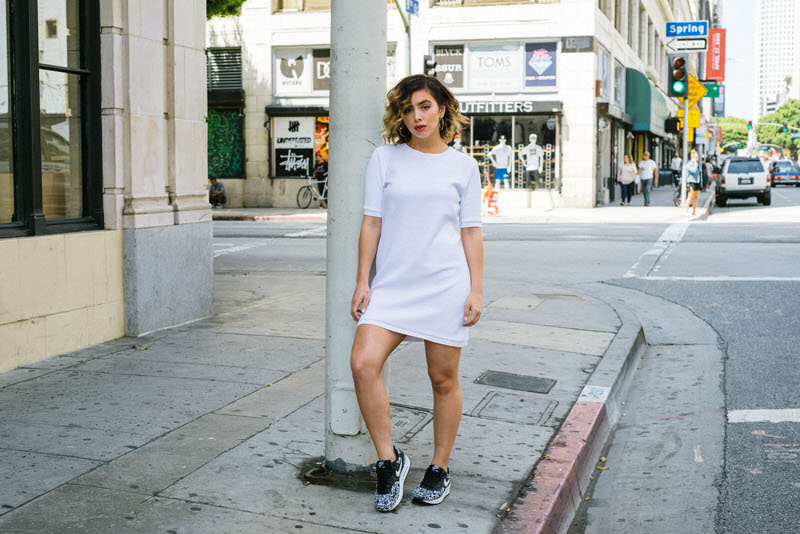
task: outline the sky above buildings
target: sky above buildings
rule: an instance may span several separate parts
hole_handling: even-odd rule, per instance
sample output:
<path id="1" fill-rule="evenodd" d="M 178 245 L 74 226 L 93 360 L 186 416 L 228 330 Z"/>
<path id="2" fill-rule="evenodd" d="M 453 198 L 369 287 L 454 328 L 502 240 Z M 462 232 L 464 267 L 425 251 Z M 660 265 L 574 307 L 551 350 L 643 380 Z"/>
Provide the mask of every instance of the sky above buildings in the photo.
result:
<path id="1" fill-rule="evenodd" d="M 735 117 L 747 120 L 753 120 L 755 91 L 755 82 L 753 78 L 755 74 L 755 57 L 756 37 L 755 33 L 756 5 L 756 0 L 722 0 L 722 13 L 721 26 L 726 29 L 726 70 L 725 77 L 726 105 L 725 114 L 729 117 Z"/>

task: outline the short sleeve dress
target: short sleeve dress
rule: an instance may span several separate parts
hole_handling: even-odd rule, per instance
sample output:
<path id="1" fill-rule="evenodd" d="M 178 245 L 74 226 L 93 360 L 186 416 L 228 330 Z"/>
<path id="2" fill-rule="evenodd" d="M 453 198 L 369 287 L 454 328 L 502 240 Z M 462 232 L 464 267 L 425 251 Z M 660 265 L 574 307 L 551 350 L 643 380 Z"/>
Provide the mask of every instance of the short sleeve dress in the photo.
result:
<path id="1" fill-rule="evenodd" d="M 471 287 L 469 271 L 459 229 L 467 227 L 480 227 L 481 187 L 477 162 L 469 156 L 451 148 L 440 154 L 423 153 L 404 144 L 380 146 L 374 152 L 368 166 L 365 181 L 364 215 L 383 218 L 376 259 L 376 274 L 370 286 L 370 300 L 358 324 L 371 324 L 405 335 L 412 341 L 428 340 L 444 345 L 463 347 L 468 343 L 468 328 L 463 326 L 464 306 Z"/>

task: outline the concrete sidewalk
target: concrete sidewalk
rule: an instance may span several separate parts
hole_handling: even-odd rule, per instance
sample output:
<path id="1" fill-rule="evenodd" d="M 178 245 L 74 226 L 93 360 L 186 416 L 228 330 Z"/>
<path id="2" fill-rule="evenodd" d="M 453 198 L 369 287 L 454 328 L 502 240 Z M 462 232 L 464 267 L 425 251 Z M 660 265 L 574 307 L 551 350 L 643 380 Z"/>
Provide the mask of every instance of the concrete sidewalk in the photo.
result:
<path id="1" fill-rule="evenodd" d="M 703 192 L 699 199 L 696 215 L 685 215 L 682 208 L 674 206 L 672 200 L 674 189 L 670 185 L 653 190 L 651 194 L 651 206 L 644 207 L 641 194 L 633 197 L 631 206 L 620 206 L 618 202 L 594 208 L 556 208 L 552 209 L 524 208 L 504 211 L 497 215 L 483 215 L 483 223 L 590 223 L 594 224 L 613 223 L 670 223 L 679 221 L 702 220 L 707 219 L 706 201 L 711 192 Z M 327 210 L 319 208 L 300 209 L 296 208 L 228 208 L 212 210 L 213 220 L 219 221 L 308 222 L 327 222 Z"/>
<path id="2" fill-rule="evenodd" d="M 437 532 L 555 532 L 567 524 L 616 417 L 616 405 L 644 342 L 641 326 L 633 315 L 602 300 L 563 289 L 487 280 L 482 321 L 473 330 L 462 357 L 463 418 L 451 460 L 453 492 L 440 507 L 420 507 L 410 503 L 409 493 L 420 480 L 432 454 L 432 400 L 421 343 L 404 343 L 389 360 L 394 439 L 413 461 L 404 501 L 394 513 L 378 514 L 372 507 L 372 482 L 344 488 L 311 484 L 303 476 L 321 461 L 324 449 L 324 276 L 309 272 L 273 271 L 242 273 L 217 269 L 214 317 L 140 338 L 125 338 L 0 373 L 0 533 L 168 533 L 365 532 L 384 533 Z"/>

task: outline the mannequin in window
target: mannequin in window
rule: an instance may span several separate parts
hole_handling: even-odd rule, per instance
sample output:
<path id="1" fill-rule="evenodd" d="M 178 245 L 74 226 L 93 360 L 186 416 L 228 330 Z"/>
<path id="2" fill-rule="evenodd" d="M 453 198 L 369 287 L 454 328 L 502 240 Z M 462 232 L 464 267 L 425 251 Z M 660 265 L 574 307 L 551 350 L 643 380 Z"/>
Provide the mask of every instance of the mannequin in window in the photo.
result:
<path id="1" fill-rule="evenodd" d="M 467 153 L 467 151 L 466 146 L 462 145 L 462 139 L 460 134 L 456 134 L 454 138 L 454 143 L 452 146 L 452 148 L 458 151 L 463 153 Z"/>
<path id="2" fill-rule="evenodd" d="M 535 186 L 536 182 L 541 182 L 541 173 L 540 171 L 544 152 L 542 148 L 536 143 L 537 139 L 536 133 L 529 136 L 529 144 L 521 149 L 519 153 L 525 168 L 525 180 L 526 186 Z"/>
<path id="3" fill-rule="evenodd" d="M 494 188 L 499 189 L 501 179 L 505 189 L 509 189 L 509 179 L 511 166 L 514 158 L 513 150 L 510 146 L 506 144 L 506 137 L 501 135 L 496 146 L 489 151 L 489 158 L 492 164 L 495 168 L 495 181 Z"/>

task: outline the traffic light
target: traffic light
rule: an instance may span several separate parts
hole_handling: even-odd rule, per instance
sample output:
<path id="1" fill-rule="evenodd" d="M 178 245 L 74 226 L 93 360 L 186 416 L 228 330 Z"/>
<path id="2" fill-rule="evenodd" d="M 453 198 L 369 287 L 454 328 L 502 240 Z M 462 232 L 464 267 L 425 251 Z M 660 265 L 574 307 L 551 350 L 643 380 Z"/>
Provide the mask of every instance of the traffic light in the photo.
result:
<path id="1" fill-rule="evenodd" d="M 424 55 L 424 62 L 423 73 L 430 76 L 435 76 L 436 72 L 436 61 L 433 57 L 429 55 Z"/>
<path id="2" fill-rule="evenodd" d="M 668 95 L 676 97 L 684 97 L 688 96 L 688 54 L 684 53 L 677 53 L 675 54 L 669 54 L 668 57 L 670 67 L 669 74 Z"/>
<path id="3" fill-rule="evenodd" d="M 787 123 L 783 123 L 782 129 L 781 132 L 784 133 L 788 133 L 788 125 Z"/>
<path id="4" fill-rule="evenodd" d="M 753 126 L 752 121 L 748 121 L 748 122 L 747 126 L 748 130 L 752 130 L 753 128 Z"/>
<path id="5" fill-rule="evenodd" d="M 665 118 L 665 124 L 664 128 L 667 133 L 679 133 L 681 129 L 680 124 L 680 118 Z"/>

